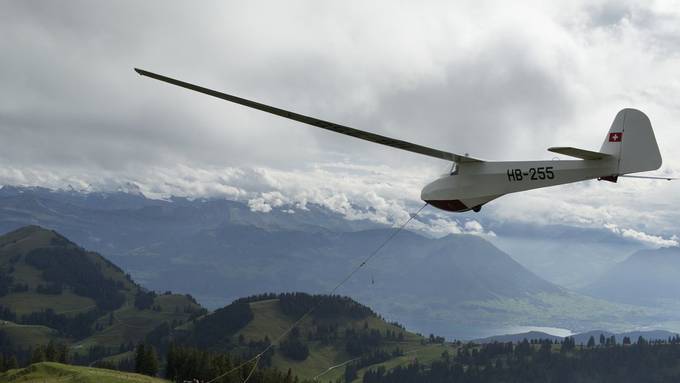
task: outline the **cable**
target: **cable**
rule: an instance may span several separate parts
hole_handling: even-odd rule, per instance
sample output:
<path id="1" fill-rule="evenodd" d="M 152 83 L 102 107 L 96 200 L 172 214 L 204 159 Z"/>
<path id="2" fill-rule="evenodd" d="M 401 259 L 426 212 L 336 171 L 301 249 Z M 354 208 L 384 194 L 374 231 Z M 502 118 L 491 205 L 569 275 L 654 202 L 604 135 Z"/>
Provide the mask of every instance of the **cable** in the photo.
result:
<path id="1" fill-rule="evenodd" d="M 247 383 L 248 382 L 255 371 L 260 360 L 259 355 L 255 361 L 254 360 L 253 366 L 250 372 L 247 376 L 243 382 L 243 383 Z"/>
<path id="2" fill-rule="evenodd" d="M 357 357 L 359 358 L 354 358 L 328 368 L 311 379 L 314 381 L 317 381 L 319 377 L 320 377 L 337 368 L 343 367 L 344 366 L 348 364 L 361 359 L 361 357 Z"/>
<path id="3" fill-rule="evenodd" d="M 343 279 L 332 289 L 326 295 L 332 295 L 375 256 L 378 252 L 409 224 L 414 218 L 418 216 L 423 209 L 429 204 L 425 203 L 420 209 L 401 225 L 384 241 L 374 250 L 357 266 Z M 253 361 L 259 361 L 260 358 L 276 344 L 286 336 L 299 324 L 310 315 L 314 310 L 318 308 L 320 301 L 319 301 L 297 320 L 287 329 L 283 332 L 261 352 L 237 366 L 210 380 L 205 383 L 212 383 L 231 373 Z M 243 382 L 247 383 L 247 380 Z"/>

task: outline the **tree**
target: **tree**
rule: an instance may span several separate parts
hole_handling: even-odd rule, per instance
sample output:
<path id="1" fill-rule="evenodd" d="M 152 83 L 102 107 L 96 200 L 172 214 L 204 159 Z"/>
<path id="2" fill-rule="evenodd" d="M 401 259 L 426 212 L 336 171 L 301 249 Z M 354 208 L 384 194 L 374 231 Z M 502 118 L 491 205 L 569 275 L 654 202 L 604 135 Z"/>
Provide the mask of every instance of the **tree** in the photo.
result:
<path id="1" fill-rule="evenodd" d="M 345 366 L 344 378 L 344 382 L 351 382 L 357 378 L 358 377 L 357 372 L 357 366 L 351 363 Z"/>
<path id="2" fill-rule="evenodd" d="M 177 347 L 173 342 L 169 347 L 167 353 L 166 358 L 165 377 L 173 381 L 177 374 L 179 365 L 178 356 L 179 358 Z"/>
<path id="3" fill-rule="evenodd" d="M 33 350 L 31 357 L 31 364 L 36 363 L 44 362 L 45 360 L 45 354 L 42 346 L 38 346 L 37 348 Z"/>
<path id="4" fill-rule="evenodd" d="M 595 345 L 595 341 L 594 336 L 591 335 L 587 343 L 587 347 L 589 348 L 593 348 Z"/>
<path id="5" fill-rule="evenodd" d="M 290 337 L 280 343 L 279 348 L 282 354 L 287 357 L 294 360 L 301 361 L 306 360 L 309 355 L 309 349 L 307 345 L 301 342 L 299 338 Z"/>
<path id="6" fill-rule="evenodd" d="M 293 377 L 291 368 L 289 368 L 287 372 L 286 376 L 284 379 L 284 383 L 293 383 L 294 380 Z"/>
<path id="7" fill-rule="evenodd" d="M 53 341 L 51 339 L 45 349 L 45 359 L 48 361 L 57 361 L 58 357 L 57 353 L 57 349 Z"/>
<path id="8" fill-rule="evenodd" d="M 159 368 L 158 364 L 158 360 L 154 348 L 150 345 L 145 345 L 144 343 L 140 343 L 137 347 L 135 354 L 135 372 L 140 373 L 145 375 L 154 376 L 157 374 Z"/>
<path id="9" fill-rule="evenodd" d="M 567 337 L 563 339 L 561 351 L 564 352 L 568 351 L 576 349 L 575 348 L 575 339 L 572 337 Z"/>
<path id="10" fill-rule="evenodd" d="M 155 350 L 152 346 L 148 345 L 147 348 L 145 357 L 146 363 L 146 369 L 145 374 L 151 376 L 156 376 L 159 368 L 159 364 L 157 356 Z"/>
<path id="11" fill-rule="evenodd" d="M 18 361 L 15 355 L 12 355 L 10 358 L 6 359 L 5 364 L 5 368 L 6 370 L 15 369 L 19 367 Z"/>
<path id="12" fill-rule="evenodd" d="M 448 351 L 449 350 L 446 350 L 442 352 L 441 357 L 446 363 L 449 363 L 450 361 L 450 355 Z"/>
<path id="13" fill-rule="evenodd" d="M 140 343 L 137 347 L 135 353 L 135 372 L 140 373 L 145 369 L 145 360 L 146 348 L 144 344 Z"/>
<path id="14" fill-rule="evenodd" d="M 144 291 L 140 288 L 135 295 L 134 304 L 135 307 L 141 310 L 145 310 L 150 308 L 153 304 L 156 297 L 155 292 L 151 291 L 148 292 Z"/>

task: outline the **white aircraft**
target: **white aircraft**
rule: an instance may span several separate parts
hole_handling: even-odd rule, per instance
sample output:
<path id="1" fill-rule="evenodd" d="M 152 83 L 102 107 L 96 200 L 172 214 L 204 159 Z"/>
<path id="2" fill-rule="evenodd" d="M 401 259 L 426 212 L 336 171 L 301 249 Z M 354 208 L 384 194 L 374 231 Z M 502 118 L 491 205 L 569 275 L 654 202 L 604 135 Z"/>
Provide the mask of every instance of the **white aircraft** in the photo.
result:
<path id="1" fill-rule="evenodd" d="M 485 161 L 465 155 L 455 154 L 360 130 L 307 116 L 205 88 L 161 75 L 135 68 L 136 72 L 142 75 L 239 104 L 338 133 L 400 149 L 453 162 L 451 172 L 426 185 L 421 192 L 422 200 L 440 209 L 453 212 L 479 211 L 483 205 L 506 194 L 593 179 L 617 182 L 618 177 L 648 178 L 672 180 L 664 177 L 630 176 L 626 174 L 655 170 L 661 167 L 662 160 L 650 121 L 644 113 L 635 109 L 623 109 L 616 116 L 598 152 L 570 147 L 550 147 L 548 151 L 576 158 L 579 160 L 526 161 L 516 162 Z"/>

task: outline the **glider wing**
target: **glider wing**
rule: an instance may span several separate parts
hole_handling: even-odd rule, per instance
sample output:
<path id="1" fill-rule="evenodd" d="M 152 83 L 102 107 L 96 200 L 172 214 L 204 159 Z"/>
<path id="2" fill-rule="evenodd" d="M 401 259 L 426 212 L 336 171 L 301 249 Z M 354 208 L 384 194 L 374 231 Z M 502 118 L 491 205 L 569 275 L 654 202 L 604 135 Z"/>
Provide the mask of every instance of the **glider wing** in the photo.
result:
<path id="1" fill-rule="evenodd" d="M 283 117 L 331 131 L 376 143 L 424 155 L 459 163 L 466 162 L 481 162 L 483 161 L 468 156 L 455 154 L 384 136 L 356 129 L 311 117 L 242 98 L 202 87 L 154 73 L 135 68 L 135 70 L 138 74 L 208 95 Z"/>

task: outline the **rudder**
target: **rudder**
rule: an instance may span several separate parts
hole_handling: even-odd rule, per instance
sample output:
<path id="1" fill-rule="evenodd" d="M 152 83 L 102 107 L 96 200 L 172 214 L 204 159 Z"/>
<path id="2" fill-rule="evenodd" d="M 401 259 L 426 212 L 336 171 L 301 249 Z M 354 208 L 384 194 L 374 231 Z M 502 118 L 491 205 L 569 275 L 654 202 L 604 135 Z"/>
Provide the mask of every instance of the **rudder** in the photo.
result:
<path id="1" fill-rule="evenodd" d="M 623 174 L 655 170 L 661 166 L 662 160 L 649 118 L 639 110 L 627 108 L 618 112 L 599 152 L 612 155 L 618 158 L 618 165 L 617 174 Z"/>

